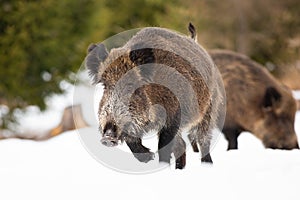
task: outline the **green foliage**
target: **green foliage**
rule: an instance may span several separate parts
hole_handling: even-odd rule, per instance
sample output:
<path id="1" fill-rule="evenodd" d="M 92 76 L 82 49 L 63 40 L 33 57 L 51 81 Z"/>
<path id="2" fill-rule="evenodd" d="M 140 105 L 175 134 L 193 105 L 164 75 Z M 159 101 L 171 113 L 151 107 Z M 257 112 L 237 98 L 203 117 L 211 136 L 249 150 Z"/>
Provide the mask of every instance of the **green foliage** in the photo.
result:
<path id="1" fill-rule="evenodd" d="M 282 1 L 278 0 L 268 1 L 260 1 L 256 0 L 257 9 L 259 14 L 249 16 L 249 29 L 253 32 L 260 33 L 260 36 L 255 36 L 252 32 L 252 37 L 250 42 L 250 48 L 249 53 L 251 57 L 258 61 L 262 63 L 271 62 L 277 65 L 285 64 L 299 58 L 300 53 L 299 48 L 292 48 L 290 45 L 290 41 L 295 38 L 300 36 L 300 14 L 299 16 L 300 3 L 299 1 L 291 0 Z"/>
<path id="2" fill-rule="evenodd" d="M 18 0 L 13 0 L 5 1 L 1 0 L 0 15 L 0 47 L 1 51 L 0 58 L 0 78 L 1 82 L 0 87 L 0 103 L 6 105 L 11 108 L 11 112 L 15 108 L 22 108 L 28 105 L 36 105 L 43 109 L 45 108 L 44 98 L 55 93 L 63 92 L 59 87 L 60 80 L 68 79 L 68 73 L 73 70 L 74 71 L 79 67 L 84 57 L 86 46 L 83 39 L 86 35 L 86 28 L 89 16 L 93 11 L 93 1 L 85 0 L 70 0 L 66 1 L 46 0 L 40 1 L 30 0 L 26 1 Z"/>
<path id="3" fill-rule="evenodd" d="M 144 27 L 149 26 L 163 26 L 163 21 L 174 16 L 168 12 L 170 8 L 173 8 L 179 4 L 179 0 L 171 0 L 167 1 L 161 0 L 129 0 L 131 1 L 123 0 L 102 0 L 97 13 L 96 12 L 93 19 L 90 23 L 94 30 L 91 38 L 91 42 L 101 41 L 118 33 L 131 29 Z M 170 28 L 174 28 L 174 26 L 170 25 Z"/>

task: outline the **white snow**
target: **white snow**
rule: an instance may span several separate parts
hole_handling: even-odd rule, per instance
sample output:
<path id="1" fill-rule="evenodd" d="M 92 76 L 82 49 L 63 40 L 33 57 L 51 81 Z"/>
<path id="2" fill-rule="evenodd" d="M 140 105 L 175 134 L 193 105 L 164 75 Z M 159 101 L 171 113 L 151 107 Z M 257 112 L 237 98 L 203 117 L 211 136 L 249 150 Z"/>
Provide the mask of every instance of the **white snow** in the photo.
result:
<path id="1" fill-rule="evenodd" d="M 300 99 L 300 90 L 296 90 L 298 91 L 293 91 L 293 95 L 295 99 Z"/>
<path id="2" fill-rule="evenodd" d="M 133 200 L 162 199 L 223 199 L 239 199 L 265 199 L 280 200 L 284 199 L 293 200 L 300 199 L 300 150 L 289 151 L 264 149 L 260 141 L 249 133 L 243 133 L 239 138 L 239 150 L 226 152 L 227 143 L 222 135 L 212 152 L 213 166 L 201 165 L 199 155 L 194 153 L 190 149 L 187 153 L 187 167 L 183 170 L 175 170 L 173 165 L 155 173 L 140 175 L 124 174 L 108 168 L 97 162 L 83 147 L 79 138 L 77 131 L 70 131 L 47 141 L 39 142 L 11 139 L 0 141 L 0 200 L 15 200 L 24 199 L 28 200 L 79 199 L 95 200 L 104 199 L 129 199 Z M 295 127 L 300 139 L 300 112 L 297 112 Z M 48 120 L 54 124 L 58 118 Z"/>

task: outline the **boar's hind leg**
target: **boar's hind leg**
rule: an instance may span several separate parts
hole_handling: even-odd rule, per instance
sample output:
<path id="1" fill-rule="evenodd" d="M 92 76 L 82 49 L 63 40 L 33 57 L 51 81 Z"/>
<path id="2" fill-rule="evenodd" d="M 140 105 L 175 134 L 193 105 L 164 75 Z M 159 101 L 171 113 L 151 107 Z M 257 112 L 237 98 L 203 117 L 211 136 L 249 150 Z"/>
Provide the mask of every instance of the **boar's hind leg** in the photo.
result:
<path id="1" fill-rule="evenodd" d="M 210 154 L 210 145 L 212 136 L 211 127 L 211 123 L 210 125 L 211 119 L 211 105 L 209 109 L 206 113 L 201 123 L 200 123 L 195 131 L 197 133 L 197 137 L 198 143 L 200 147 L 201 153 L 201 162 L 212 163 L 213 163 Z"/>
<path id="2" fill-rule="evenodd" d="M 192 146 L 194 152 L 199 152 L 198 146 L 197 145 L 197 141 L 196 137 L 197 137 L 195 133 L 194 132 L 194 131 L 188 135 L 188 138 Z"/>
<path id="3" fill-rule="evenodd" d="M 228 142 L 228 146 L 227 150 L 236 149 L 238 149 L 238 141 L 237 139 L 241 132 L 241 130 L 237 128 L 225 128 L 221 131 L 224 133 L 225 137 L 226 138 Z"/>
<path id="4" fill-rule="evenodd" d="M 145 163 L 149 162 L 149 161 L 154 159 L 154 153 L 150 152 L 150 150 L 144 146 L 142 144 L 141 138 L 139 138 L 131 136 L 126 136 L 125 139 L 125 141 L 128 146 L 136 158 L 141 162 L 145 162 Z"/>
<path id="5" fill-rule="evenodd" d="M 212 163 L 213 163 L 212 159 L 211 158 L 209 150 L 210 152 L 210 142 L 205 144 L 200 144 L 201 148 L 201 156 L 202 154 L 201 162 Z"/>
<path id="6" fill-rule="evenodd" d="M 210 155 L 210 135 L 209 137 L 205 136 L 204 137 L 200 137 L 200 143 L 199 141 L 201 152 L 201 162 L 212 163 L 213 163 L 213 162 Z M 206 135 L 202 133 L 201 135 Z"/>
<path id="7" fill-rule="evenodd" d="M 209 127 L 202 124 L 199 125 L 198 133 L 198 137 L 197 137 L 201 152 L 201 162 L 212 163 L 213 163 L 210 154 L 210 150 L 211 134 L 211 130 L 210 132 Z"/>
<path id="8" fill-rule="evenodd" d="M 180 135 L 177 134 L 175 137 L 175 142 L 173 148 L 174 155 L 176 159 L 176 162 L 175 169 L 183 169 L 185 167 L 186 163 L 186 146 L 185 142 Z"/>

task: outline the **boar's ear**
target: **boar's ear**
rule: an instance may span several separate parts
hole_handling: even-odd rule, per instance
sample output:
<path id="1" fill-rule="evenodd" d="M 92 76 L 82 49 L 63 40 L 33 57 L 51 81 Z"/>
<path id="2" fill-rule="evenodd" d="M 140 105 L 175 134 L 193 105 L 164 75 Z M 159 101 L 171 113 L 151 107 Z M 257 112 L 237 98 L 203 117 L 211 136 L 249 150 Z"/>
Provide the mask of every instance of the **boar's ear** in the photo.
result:
<path id="1" fill-rule="evenodd" d="M 108 52 L 104 44 L 100 43 L 101 44 L 92 44 L 88 46 L 87 52 L 88 54 L 85 61 L 85 65 L 88 70 L 90 76 L 93 80 L 94 85 L 95 84 L 99 82 L 98 74 L 100 63 L 104 61 L 107 57 L 108 56 Z"/>
<path id="2" fill-rule="evenodd" d="M 93 43 L 89 45 L 87 51 L 87 53 L 90 53 L 93 49 L 97 47 L 97 45 Z"/>
<path id="3" fill-rule="evenodd" d="M 143 48 L 141 49 L 131 50 L 129 54 L 129 57 L 131 61 L 137 65 L 141 65 L 149 63 L 153 63 L 155 62 L 155 58 L 154 53 L 152 48 Z"/>
<path id="4" fill-rule="evenodd" d="M 269 110 L 273 108 L 271 107 L 274 107 L 276 103 L 280 101 L 281 99 L 281 94 L 273 87 L 268 87 L 265 92 L 265 95 L 263 101 L 263 106 L 264 108 Z"/>

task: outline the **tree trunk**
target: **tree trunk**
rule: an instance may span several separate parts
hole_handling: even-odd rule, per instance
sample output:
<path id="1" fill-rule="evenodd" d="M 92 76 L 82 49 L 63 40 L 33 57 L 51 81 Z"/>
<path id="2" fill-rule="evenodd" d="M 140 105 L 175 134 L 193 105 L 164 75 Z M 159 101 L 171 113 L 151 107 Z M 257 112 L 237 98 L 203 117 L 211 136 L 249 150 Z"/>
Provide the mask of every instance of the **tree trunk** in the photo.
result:
<path id="1" fill-rule="evenodd" d="M 74 106 L 69 106 L 65 108 L 60 122 L 57 126 L 45 132 L 35 132 L 17 133 L 10 130 L 0 130 L 0 139 L 16 138 L 23 139 L 34 140 L 38 141 L 42 140 L 46 140 L 61 134 L 62 133 L 67 131 L 72 130 L 83 128 L 89 126 L 83 117 L 80 105 L 76 105 Z"/>

